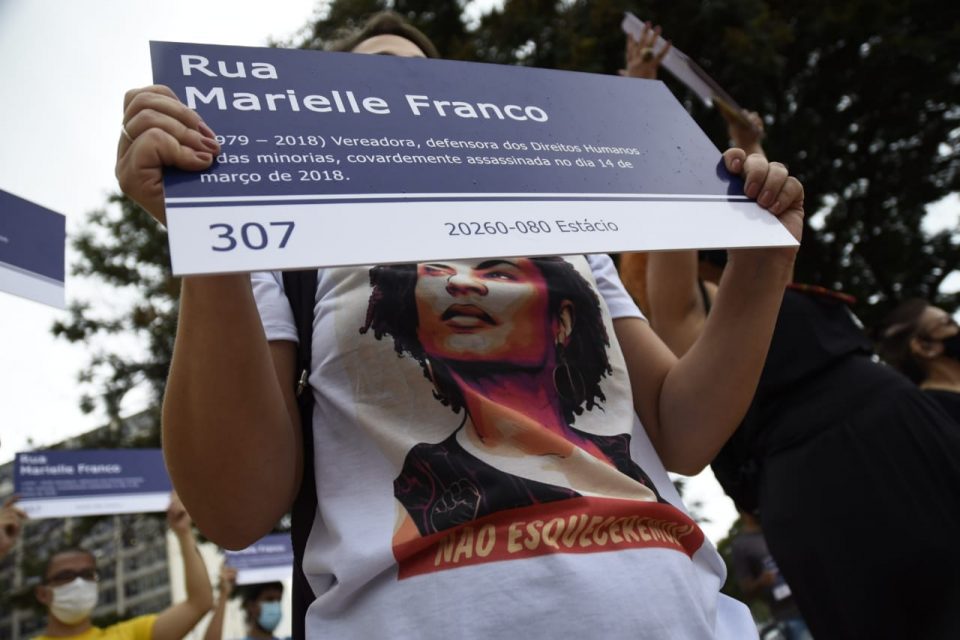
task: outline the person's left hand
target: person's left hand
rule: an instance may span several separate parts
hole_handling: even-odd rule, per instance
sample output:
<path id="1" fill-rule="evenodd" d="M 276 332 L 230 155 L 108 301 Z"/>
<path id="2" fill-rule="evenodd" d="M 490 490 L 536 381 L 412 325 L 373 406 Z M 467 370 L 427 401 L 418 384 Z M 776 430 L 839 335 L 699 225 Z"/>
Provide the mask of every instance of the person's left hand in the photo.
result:
<path id="1" fill-rule="evenodd" d="M 795 177 L 790 176 L 786 166 L 778 162 L 770 162 L 761 154 L 755 153 L 748 156 L 744 150 L 737 148 L 730 148 L 722 155 L 726 167 L 733 175 L 741 175 L 744 180 L 744 194 L 748 197 L 756 200 L 757 204 L 776 216 L 799 243 L 802 236 L 804 213 L 804 190 L 802 184 Z M 744 249 L 732 250 L 728 252 L 731 258 L 746 251 L 757 257 L 773 258 L 786 261 L 791 268 L 798 250 L 798 246 L 763 249 Z"/>
<path id="2" fill-rule="evenodd" d="M 672 43 L 667 41 L 660 51 L 655 51 L 655 44 L 661 33 L 661 26 L 652 27 L 651 23 L 648 21 L 639 40 L 628 35 L 626 46 L 626 68 L 619 70 L 619 75 L 628 77 L 648 79 L 656 79 L 659 66 L 671 48 Z"/>
<path id="3" fill-rule="evenodd" d="M 175 492 L 171 492 L 171 498 L 170 505 L 167 510 L 167 520 L 169 528 L 177 534 L 182 535 L 192 533 L 192 520 L 178 496 Z"/>
<path id="4" fill-rule="evenodd" d="M 14 495 L 6 500 L 0 510 L 0 557 L 6 554 L 16 543 L 22 531 L 23 522 L 27 519 L 26 513 L 15 506 L 20 496 Z"/>
<path id="5" fill-rule="evenodd" d="M 235 587 L 237 575 L 237 569 L 224 563 L 221 567 L 219 574 L 219 579 L 218 588 L 221 599 L 225 599 L 230 597 Z"/>

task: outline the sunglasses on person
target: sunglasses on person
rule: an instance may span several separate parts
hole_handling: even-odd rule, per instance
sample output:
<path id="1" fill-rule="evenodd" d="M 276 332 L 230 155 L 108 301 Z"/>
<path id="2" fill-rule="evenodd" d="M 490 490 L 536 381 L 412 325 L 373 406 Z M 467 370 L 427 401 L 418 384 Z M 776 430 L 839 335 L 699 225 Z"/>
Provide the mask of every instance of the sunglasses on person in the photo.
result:
<path id="1" fill-rule="evenodd" d="M 99 580 L 99 572 L 94 568 L 87 568 L 79 570 L 62 570 L 51 576 L 45 580 L 45 584 L 52 585 L 61 585 L 71 583 L 77 578 L 81 578 L 88 581 L 95 582 Z"/>

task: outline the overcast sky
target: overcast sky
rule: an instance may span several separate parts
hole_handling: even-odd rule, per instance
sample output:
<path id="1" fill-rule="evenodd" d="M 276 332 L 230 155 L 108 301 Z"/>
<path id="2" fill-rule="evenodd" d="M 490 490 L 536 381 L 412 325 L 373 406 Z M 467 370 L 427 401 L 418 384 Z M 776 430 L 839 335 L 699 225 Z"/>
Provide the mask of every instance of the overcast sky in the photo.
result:
<path id="1" fill-rule="evenodd" d="M 269 38 L 286 40 L 307 23 L 319 5 L 316 0 L 194 0 L 0 0 L 0 188 L 66 215 L 68 234 L 79 230 L 87 213 L 102 206 L 108 194 L 116 189 L 113 166 L 122 109 L 122 96 L 127 89 L 152 83 L 147 42 L 157 40 L 255 46 L 265 44 Z M 78 408 L 80 393 L 75 376 L 89 358 L 89 350 L 52 337 L 49 327 L 67 314 L 0 292 L 0 464 L 25 448 L 29 436 L 39 448 L 103 424 L 103 414 L 83 415 Z M 724 535 L 734 516 L 732 506 L 709 476 L 689 483 L 688 498 L 705 502 L 704 512 L 714 521 L 704 529 L 713 541 Z M 87 283 L 72 281 L 68 274 L 67 298 L 94 299 L 102 310 L 109 307 L 111 299 Z M 956 227 L 959 204 L 955 197 L 938 208 L 928 222 L 931 228 Z M 131 412 L 143 408 L 143 394 L 133 394 L 127 407 Z M 960 275 L 954 274 L 951 287 L 960 289 Z M 68 266 L 75 256 L 68 251 Z"/>
<path id="2" fill-rule="evenodd" d="M 317 0 L 204 0 L 200 3 L 183 0 L 0 0 L 0 177 L 0 188 L 66 215 L 68 234 L 79 229 L 87 213 L 103 205 L 108 194 L 117 188 L 113 172 L 115 149 L 121 121 L 123 95 L 126 89 L 152 84 L 148 45 L 150 39 L 255 46 L 265 44 L 269 37 L 286 40 L 310 20 Z M 80 392 L 75 377 L 89 357 L 87 349 L 54 338 L 49 331 L 53 321 L 67 317 L 65 313 L 0 292 L 0 463 L 25 446 L 28 435 L 39 447 L 96 427 L 104 421 L 101 413 L 85 417 L 78 409 Z M 67 298 L 95 299 L 103 310 L 111 301 L 86 283 L 71 280 L 68 273 Z M 131 410 L 142 409 L 143 395 L 131 399 Z M 68 266 L 75 256 L 68 251 Z"/>

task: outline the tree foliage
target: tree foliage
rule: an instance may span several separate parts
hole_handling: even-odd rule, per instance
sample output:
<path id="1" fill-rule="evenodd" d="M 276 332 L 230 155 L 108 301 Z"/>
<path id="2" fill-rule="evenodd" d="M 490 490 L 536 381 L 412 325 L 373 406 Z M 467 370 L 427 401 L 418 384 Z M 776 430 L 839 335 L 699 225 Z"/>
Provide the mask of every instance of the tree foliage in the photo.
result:
<path id="1" fill-rule="evenodd" d="M 960 297 L 939 292 L 940 284 L 960 262 L 959 228 L 929 236 L 921 228 L 927 205 L 960 188 L 960 57 L 946 53 L 960 51 L 959 12 L 944 0 L 873 2 L 859 0 L 788 2 L 781 0 L 677 0 L 671 3 L 599 1 L 569 3 L 511 2 L 485 19 L 477 35 L 477 54 L 495 62 L 612 73 L 622 64 L 623 44 L 617 29 L 624 9 L 661 24 L 673 43 L 695 59 L 744 105 L 766 115 L 768 137 L 764 144 L 770 157 L 786 162 L 806 186 L 808 213 L 819 212 L 806 230 L 797 279 L 844 290 L 859 298 L 858 313 L 871 325 L 902 298 L 921 295 L 953 311 Z M 725 127 L 720 117 L 695 100 L 669 78 L 664 78 L 719 147 L 726 146 Z"/>
<path id="2" fill-rule="evenodd" d="M 955 7 L 943 0 L 890 0 L 881 3 L 862 0 L 813 0 L 803 3 L 780 0 L 727 0 L 658 2 L 509 0 L 474 24 L 465 23 L 463 1 L 335 0 L 322 6 L 316 17 L 289 46 L 319 48 L 361 24 L 366 15 L 389 6 L 417 24 L 451 58 L 615 74 L 622 65 L 624 41 L 618 26 L 625 9 L 663 25 L 666 36 L 692 57 L 745 106 L 766 115 L 769 157 L 785 161 L 806 186 L 808 215 L 817 212 L 806 230 L 797 279 L 848 291 L 859 299 L 857 312 L 870 324 L 904 296 L 924 296 L 952 311 L 960 304 L 960 296 L 938 291 L 943 280 L 960 262 L 959 229 L 928 236 L 921 227 L 927 205 L 960 188 L 960 27 Z M 74 303 L 69 320 L 54 326 L 54 332 L 73 342 L 107 338 L 80 377 L 91 389 L 83 408 L 91 409 L 96 398 L 111 417 L 117 417 L 123 395 L 134 385 L 145 383 L 159 402 L 173 344 L 179 282 L 170 276 L 164 234 L 136 205 L 115 195 L 106 209 L 92 213 L 88 230 L 72 240 L 80 256 L 72 275 L 95 279 L 107 287 L 130 292 L 132 303 L 110 315 L 83 301 Z M 664 79 L 720 148 L 726 146 L 725 127 L 719 115 L 703 106 L 669 78 Z M 134 335 L 147 347 L 143 356 L 132 358 L 110 347 L 113 336 Z"/>
<path id="3" fill-rule="evenodd" d="M 81 402 L 81 408 L 88 413 L 99 404 L 105 411 L 111 423 L 119 424 L 123 397 L 135 386 L 145 384 L 152 401 L 148 410 L 155 425 L 159 426 L 159 408 L 173 349 L 180 281 L 172 276 L 165 233 L 146 212 L 126 197 L 118 194 L 109 198 L 108 207 L 90 214 L 88 227 L 70 241 L 81 258 L 72 265 L 71 275 L 91 280 L 108 292 L 111 304 L 94 307 L 90 301 L 71 302 L 69 320 L 53 324 L 53 333 L 70 341 L 88 343 L 93 353 L 88 366 L 78 377 L 89 388 Z M 116 343 L 122 337 L 142 346 L 141 354 L 131 356 L 129 350 L 118 349 Z M 132 446 L 119 440 L 108 444 L 114 446 Z M 152 443 L 137 443 L 142 447 Z"/>

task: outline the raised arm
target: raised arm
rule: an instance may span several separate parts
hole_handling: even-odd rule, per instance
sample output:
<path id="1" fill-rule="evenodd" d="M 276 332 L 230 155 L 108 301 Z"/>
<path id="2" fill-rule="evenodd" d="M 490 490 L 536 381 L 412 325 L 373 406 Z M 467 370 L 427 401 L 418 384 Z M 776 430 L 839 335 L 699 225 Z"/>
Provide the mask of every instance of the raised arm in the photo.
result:
<path id="1" fill-rule="evenodd" d="M 23 523 L 27 518 L 27 514 L 16 506 L 19 497 L 15 495 L 5 500 L 0 510 L 0 560 L 15 546 L 22 532 Z"/>
<path id="2" fill-rule="evenodd" d="M 661 26 L 654 27 L 649 20 L 644 25 L 644 30 L 639 38 L 627 37 L 625 55 L 625 68 L 619 71 L 619 75 L 627 77 L 646 79 L 657 79 L 659 66 L 673 45 L 667 40 L 663 46 L 658 48 L 656 43 L 661 33 Z"/>
<path id="3" fill-rule="evenodd" d="M 237 573 L 236 569 L 223 564 L 220 569 L 218 589 L 218 599 L 212 616 L 204 635 L 204 640 L 222 640 L 223 636 L 223 629 L 226 613 L 226 605 L 233 591 Z"/>
<path id="4" fill-rule="evenodd" d="M 707 317 L 707 305 L 711 304 L 717 289 L 712 283 L 705 283 L 701 289 L 698 273 L 698 257 L 696 251 L 651 252 L 647 261 L 646 278 L 646 293 L 649 306 L 648 315 L 652 329 L 678 357 L 686 353 L 702 332 Z"/>
<path id="5" fill-rule="evenodd" d="M 202 618 L 213 606 L 212 590 L 206 567 L 197 547 L 190 517 L 176 493 L 171 495 L 171 504 L 167 513 L 168 524 L 178 540 L 184 565 L 185 584 L 187 597 L 185 601 L 174 604 L 159 614 L 153 626 L 152 636 L 153 640 L 178 640 L 184 637 Z"/>
<path id="6" fill-rule="evenodd" d="M 301 443 L 298 413 L 293 392 L 296 346 L 287 342 L 267 343 L 247 274 L 184 277 L 182 281 L 177 337 L 164 401 L 162 423 L 165 460 L 175 487 L 203 533 L 225 548 L 242 549 L 269 532 L 291 505 L 301 478 Z M 172 166 L 187 170 L 207 169 L 219 147 L 211 130 L 166 87 L 154 86 L 128 92 L 125 100 L 124 129 L 119 142 L 116 171 L 122 190 L 161 223 L 165 222 L 162 183 L 163 167 Z"/>
<path id="7" fill-rule="evenodd" d="M 653 252 L 649 257 L 646 270 L 645 288 L 649 309 L 648 315 L 653 329 L 677 356 L 683 356 L 703 331 L 708 308 L 716 294 L 715 284 L 699 282 L 697 255 L 695 251 Z M 761 144 L 764 134 L 763 121 L 757 113 L 745 111 L 744 116 L 753 123 L 753 127 L 746 127 L 740 120 L 733 118 L 725 111 L 721 111 L 728 124 L 728 130 L 733 146 L 743 149 L 747 156 L 755 154 L 765 157 Z"/>
<path id="8" fill-rule="evenodd" d="M 636 319 L 618 319 L 614 326 L 626 359 L 634 394 L 635 408 L 667 469 L 684 474 L 695 474 L 710 462 L 741 421 L 751 401 L 763 367 L 785 286 L 791 277 L 796 247 L 764 249 L 742 249 L 729 252 L 729 259 L 712 308 L 698 340 L 678 360 L 645 323 Z M 788 175 L 785 167 L 756 154 L 747 157 L 741 149 L 730 149 L 723 155 L 727 168 L 734 174 L 745 173 L 745 193 L 778 217 L 798 240 L 801 236 L 803 215 L 803 189 L 799 182 Z"/>

